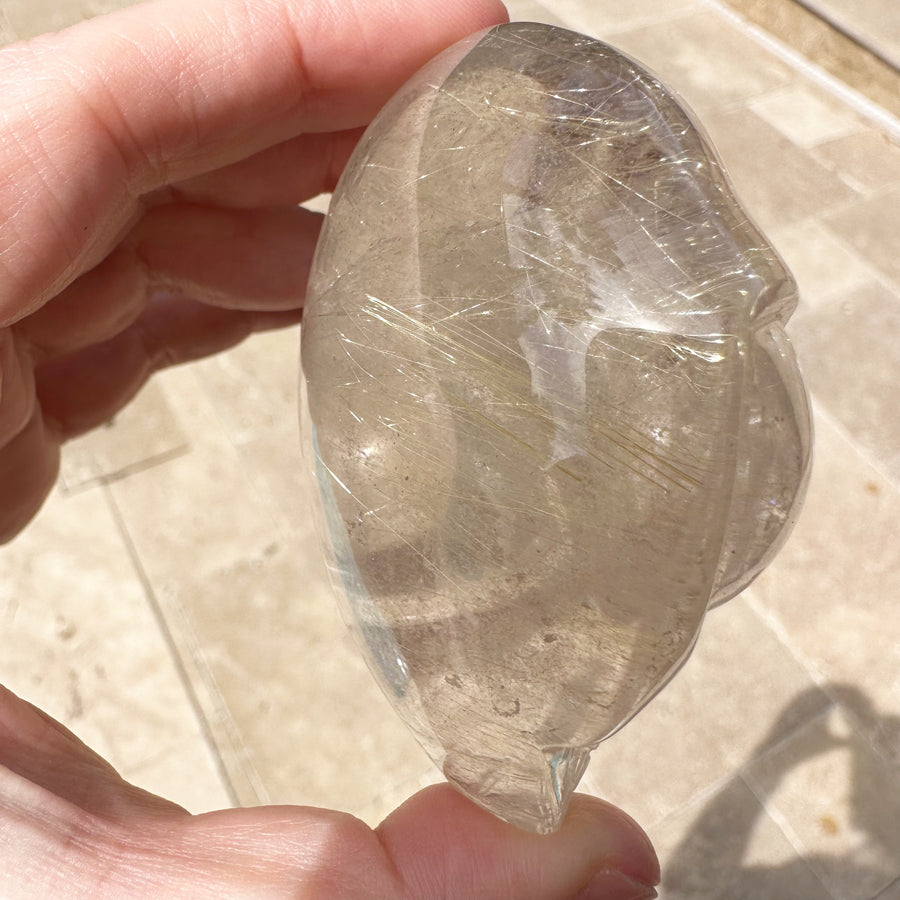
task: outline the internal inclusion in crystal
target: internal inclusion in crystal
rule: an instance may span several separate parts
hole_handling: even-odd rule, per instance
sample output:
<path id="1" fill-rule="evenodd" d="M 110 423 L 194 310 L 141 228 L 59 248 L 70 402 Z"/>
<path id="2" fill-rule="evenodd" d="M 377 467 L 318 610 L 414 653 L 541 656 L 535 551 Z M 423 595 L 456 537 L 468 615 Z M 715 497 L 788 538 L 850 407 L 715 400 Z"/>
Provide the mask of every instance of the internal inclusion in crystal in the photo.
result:
<path id="1" fill-rule="evenodd" d="M 738 593 L 771 559 L 797 514 L 809 468 L 810 426 L 807 398 L 783 327 L 796 303 L 796 286 L 773 249 L 745 215 L 706 139 L 674 95 L 631 59 L 593 39 L 546 25 L 515 23 L 472 36 L 433 61 L 396 95 L 366 132 L 335 192 L 315 259 L 304 315 L 302 358 L 306 381 L 306 443 L 323 500 L 323 526 L 335 585 L 377 678 L 397 709 L 453 784 L 493 813 L 524 828 L 545 832 L 557 828 L 594 747 L 630 719 L 688 658 L 707 608 Z"/>

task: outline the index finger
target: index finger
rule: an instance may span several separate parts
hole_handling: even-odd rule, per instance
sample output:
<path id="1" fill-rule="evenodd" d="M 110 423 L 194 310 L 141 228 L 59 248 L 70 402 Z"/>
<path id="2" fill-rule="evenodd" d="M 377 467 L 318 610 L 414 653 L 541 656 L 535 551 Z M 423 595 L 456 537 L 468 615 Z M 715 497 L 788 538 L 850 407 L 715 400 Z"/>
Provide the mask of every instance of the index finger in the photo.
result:
<path id="1" fill-rule="evenodd" d="M 66 31 L 0 50 L 0 176 L 0 280 L 0 324 L 12 322 L 43 302 L 100 259 L 137 211 L 138 197 L 166 184 L 190 178 L 236 161 L 303 132 L 349 129 L 366 123 L 403 80 L 438 51 L 467 34 L 507 17 L 500 0 L 305 0 L 217 0 L 157 0 L 96 19 Z"/>

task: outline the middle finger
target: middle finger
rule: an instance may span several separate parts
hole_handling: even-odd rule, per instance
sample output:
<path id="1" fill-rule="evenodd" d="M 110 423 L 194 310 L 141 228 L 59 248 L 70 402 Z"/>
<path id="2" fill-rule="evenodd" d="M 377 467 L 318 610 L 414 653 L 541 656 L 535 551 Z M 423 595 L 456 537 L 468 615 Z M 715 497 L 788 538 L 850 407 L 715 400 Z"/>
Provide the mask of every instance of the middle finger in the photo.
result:
<path id="1" fill-rule="evenodd" d="M 241 208 L 282 206 L 302 203 L 322 193 L 331 192 L 362 133 L 362 128 L 327 134 L 314 133 L 304 134 L 269 148 L 238 162 L 166 188 L 158 196 L 163 198 Z M 154 203 L 154 194 L 147 199 Z"/>
<path id="2" fill-rule="evenodd" d="M 18 337 L 28 343 L 37 359 L 42 362 L 108 340 L 130 326 L 140 316 L 153 292 L 162 288 L 214 305 L 236 309 L 285 310 L 301 305 L 322 216 L 299 207 L 246 210 L 173 203 L 151 209 L 112 255 L 79 278 L 37 312 L 13 325 Z"/>

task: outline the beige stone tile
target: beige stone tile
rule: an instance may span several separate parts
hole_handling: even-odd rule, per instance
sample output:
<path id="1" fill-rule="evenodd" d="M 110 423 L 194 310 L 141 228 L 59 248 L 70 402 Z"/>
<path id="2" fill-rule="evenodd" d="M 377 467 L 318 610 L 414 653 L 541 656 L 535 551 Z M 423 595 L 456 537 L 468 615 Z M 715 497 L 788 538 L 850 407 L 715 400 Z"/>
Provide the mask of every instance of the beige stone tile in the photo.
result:
<path id="1" fill-rule="evenodd" d="M 290 530 L 290 537 L 297 562 L 308 561 L 311 567 L 321 565 L 322 552 L 318 522 L 314 515 L 314 509 L 319 503 L 318 492 L 308 468 L 310 464 L 303 456 L 296 427 L 285 424 L 278 429 L 252 438 L 240 447 L 240 456 L 257 491 L 266 497 L 272 511 L 277 511 L 286 528 Z"/>
<path id="2" fill-rule="evenodd" d="M 524 21 L 541 22 L 567 28 L 579 27 L 567 19 L 559 16 L 560 10 L 555 8 L 552 12 L 547 6 L 534 0 L 511 0 L 505 3 L 510 16 L 510 21 Z"/>
<path id="3" fill-rule="evenodd" d="M 753 98 L 793 82 L 794 74 L 786 65 L 735 29 L 724 17 L 712 10 L 705 11 L 632 30 L 615 33 L 615 44 L 631 54 L 653 71 L 668 85 L 678 91 L 702 117 L 713 111 L 742 105 Z"/>
<path id="4" fill-rule="evenodd" d="M 117 482 L 111 487 L 219 746 L 240 802 L 295 802 L 335 806 L 352 812 L 376 806 L 380 797 L 430 770 L 431 764 L 381 694 L 340 620 L 331 592 L 310 511 L 313 498 L 310 484 L 301 478 L 296 419 L 297 334 L 263 335 L 219 358 L 167 375 L 162 383 L 182 420 L 192 422 L 192 454 Z M 153 508 L 165 510 L 164 518 L 146 514 Z"/>
<path id="5" fill-rule="evenodd" d="M 872 467 L 829 417 L 816 407 L 817 432 L 815 458 L 807 499 L 792 536 L 770 567 L 757 579 L 751 590 L 752 603 L 759 608 L 801 659 L 825 681 L 857 686 L 878 710 L 893 711 L 900 709 L 900 618 L 897 614 L 897 598 L 900 594 L 900 545 L 896 538 L 900 517 L 900 493 L 886 476 Z"/>
<path id="6" fill-rule="evenodd" d="M 900 296 L 877 282 L 871 281 L 807 315 L 798 317 L 791 327 L 791 333 L 809 388 L 826 410 L 896 479 L 900 480 L 900 417 L 897 413 L 897 386 L 900 379 Z"/>
<path id="7" fill-rule="evenodd" d="M 0 22 L 5 21 L 4 31 L 8 31 L 11 39 L 24 39 L 48 31 L 55 31 L 96 15 L 102 14 L 140 1 L 138 0 L 3 0 L 0 16 Z"/>
<path id="8" fill-rule="evenodd" d="M 827 142 L 815 148 L 814 155 L 822 164 L 831 169 L 850 186 L 856 190 L 869 193 L 880 191 L 900 183 L 900 147 L 879 131 L 871 129 Z"/>
<path id="9" fill-rule="evenodd" d="M 708 613 L 694 657 L 689 663 L 690 695 L 696 711 L 691 720 L 708 747 L 717 749 L 730 767 L 737 768 L 757 754 L 760 747 L 778 742 L 825 706 L 828 698 L 815 686 L 810 672 L 742 596 Z"/>
<path id="10" fill-rule="evenodd" d="M 354 813 L 373 828 L 381 822 L 395 809 L 415 793 L 430 785 L 442 782 L 444 780 L 439 770 L 433 765 L 429 765 L 417 776 L 410 780 L 405 780 L 370 802 L 362 806 Z"/>
<path id="11" fill-rule="evenodd" d="M 749 103 L 749 108 L 795 145 L 809 149 L 827 141 L 831 141 L 862 131 L 864 127 L 861 119 L 845 105 L 809 83 L 801 82 L 784 89 L 756 98 Z"/>
<path id="12" fill-rule="evenodd" d="M 632 0 L 627 5 L 611 0 L 548 0 L 544 5 L 567 23 L 569 27 L 602 39 L 621 31 L 666 20 L 703 8 L 699 0 Z M 513 0 L 511 11 L 519 8 L 522 0 Z"/>
<path id="13" fill-rule="evenodd" d="M 115 478 L 188 452 L 189 442 L 179 422 L 173 413 L 163 392 L 155 381 L 150 381 L 135 399 L 108 424 L 66 444 L 61 461 L 61 484 L 66 491 L 73 491 Z"/>
<path id="14" fill-rule="evenodd" d="M 209 408 L 213 410 L 223 437 L 234 445 L 242 470 L 258 494 L 270 508 L 279 510 L 284 523 L 303 538 L 315 536 L 310 505 L 318 500 L 301 445 L 298 404 L 299 364 L 299 331 L 292 329 L 260 335 L 227 353 L 200 363 L 197 370 Z M 320 551 L 317 545 L 310 549 L 317 557 Z"/>
<path id="15" fill-rule="evenodd" d="M 298 395 L 300 332 L 298 327 L 258 334 L 229 351 L 201 361 L 196 366 L 196 373 L 210 405 L 214 408 L 225 436 L 237 446 L 286 426 L 296 432 L 298 419 Z"/>
<path id="16" fill-rule="evenodd" d="M 115 482 L 110 488 L 151 588 L 158 601 L 184 667 L 225 761 L 237 800 L 245 804 L 267 800 L 266 788 L 256 773 L 230 709 L 228 698 L 223 697 L 204 657 L 205 635 L 196 629 L 192 618 L 194 586 L 215 582 L 227 597 L 230 590 L 227 573 L 239 566 L 262 573 L 264 562 L 275 554 L 288 552 L 284 546 L 293 534 L 283 512 L 264 489 L 233 439 L 243 435 L 245 407 L 228 408 L 226 391 L 217 406 L 212 397 L 226 379 L 208 387 L 208 369 L 195 365 L 164 372 L 157 378 L 181 420 L 189 424 L 193 452 Z M 239 631 L 247 627 L 245 610 L 237 618 L 223 619 L 221 626 Z M 271 414 L 271 404 L 257 413 L 262 419 Z M 204 595 L 209 602 L 217 600 L 208 593 Z M 298 544 L 308 554 L 310 549 Z"/>
<path id="17" fill-rule="evenodd" d="M 208 672 L 228 712 L 228 722 L 217 721 L 215 709 L 209 715 L 228 770 L 244 802 L 267 801 L 331 806 L 355 813 L 368 808 L 398 784 L 410 782 L 429 770 L 430 762 L 381 693 L 340 618 L 323 574 L 297 562 L 289 545 L 262 561 L 237 562 L 231 567 L 197 581 L 188 573 L 167 585 L 162 603 L 167 607 L 177 603 L 193 635 L 194 647 L 184 647 Z M 224 732 L 227 726 L 236 729 L 237 741 Z M 263 789 L 248 793 L 254 781 Z"/>
<path id="18" fill-rule="evenodd" d="M 825 706 L 829 700 L 815 688 L 810 676 L 773 632 L 740 597 L 709 614 L 694 653 L 674 680 L 630 724 L 596 749 L 581 789 L 621 805 L 646 826 L 660 821 L 726 778 L 756 753 L 762 741 L 777 741 Z"/>
<path id="19" fill-rule="evenodd" d="M 735 775 L 712 793 L 679 810 L 649 831 L 658 853 L 662 867 L 661 900 L 820 900 L 830 900 L 831 895 L 739 775 Z"/>
<path id="20" fill-rule="evenodd" d="M 826 216 L 825 222 L 837 235 L 846 241 L 866 260 L 900 286 L 900 186 L 845 206 Z"/>
<path id="21" fill-rule="evenodd" d="M 808 152 L 798 147 L 750 110 L 712 114 L 703 121 L 721 156 L 738 194 L 748 211 L 765 231 L 781 228 L 824 212 L 850 200 L 855 196 L 843 182 L 813 159 Z"/>
<path id="22" fill-rule="evenodd" d="M 804 858 L 837 900 L 869 900 L 900 875 L 900 759 L 895 766 L 874 751 L 868 742 L 856 732 L 848 716 L 838 707 L 814 719 L 769 753 L 754 762 L 746 769 L 746 778 L 802 851 Z M 895 728 L 900 718 L 895 716 Z"/>
<path id="23" fill-rule="evenodd" d="M 713 0 L 731 7 L 743 18 L 767 31 L 783 44 L 802 56 L 818 69 L 827 73 L 896 115 L 900 112 L 900 93 L 897 89 L 897 70 L 884 60 L 867 51 L 858 43 L 817 15 L 810 9 L 816 0 L 728 0 Z M 857 7 L 856 0 L 840 0 L 848 3 L 848 9 Z M 893 4 L 893 0 L 882 0 L 888 4 Z"/>
<path id="24" fill-rule="evenodd" d="M 210 409 L 214 410 L 222 437 L 234 446 L 233 459 L 259 499 L 280 526 L 289 531 L 297 561 L 302 560 L 318 573 L 323 565 L 313 514 L 313 505 L 318 503 L 317 489 L 308 472 L 301 445 L 298 402 L 299 362 L 299 330 L 292 329 L 260 335 L 229 352 L 202 362 L 196 370 Z"/>
<path id="25" fill-rule="evenodd" d="M 299 331 L 292 329 L 260 335 L 227 353 L 202 362 L 197 369 L 210 408 L 214 410 L 223 437 L 236 447 L 235 455 L 246 478 L 271 511 L 277 511 L 286 527 L 313 541 L 310 551 L 319 556 L 311 514 L 311 504 L 317 501 L 302 453 L 300 435 L 298 401 L 299 361 Z"/>
<path id="26" fill-rule="evenodd" d="M 716 748 L 708 748 L 704 739 L 688 723 L 693 723 L 691 716 L 696 716 L 696 709 L 681 689 L 682 674 L 677 678 L 622 730 L 605 741 L 592 754 L 591 761 L 578 789 L 583 792 L 600 797 L 622 808 L 648 829 L 727 775 L 729 767 Z"/>
<path id="27" fill-rule="evenodd" d="M 340 619 L 327 578 L 311 512 L 313 486 L 302 478 L 297 423 L 298 336 L 295 331 L 259 336 L 224 355 L 167 375 L 162 383 L 182 420 L 192 422 L 192 453 L 115 483 L 112 489 L 218 745 L 237 797 L 242 803 L 287 802 L 333 806 L 353 812 L 374 806 L 380 797 L 429 770 L 430 763 L 382 695 Z M 165 510 L 164 518 L 146 515 L 153 507 Z"/>
<path id="28" fill-rule="evenodd" d="M 149 578 L 156 589 L 170 579 L 179 580 L 187 572 L 198 578 L 225 569 L 237 560 L 263 559 L 287 532 L 280 512 L 266 495 L 261 494 L 236 446 L 229 440 L 216 409 L 205 390 L 199 366 L 190 366 L 167 371 L 157 376 L 180 421 L 188 423 L 192 452 L 137 472 L 110 485 Z"/>
<path id="29" fill-rule="evenodd" d="M 56 491 L 34 523 L 0 554 L 0 609 L 3 620 L 0 681 L 60 720 L 90 746 L 111 761 L 126 779 L 198 812 L 229 805 L 229 797 L 164 637 L 129 559 L 101 489 L 65 496 Z"/>
<path id="30" fill-rule="evenodd" d="M 768 235 L 774 245 L 785 261 L 798 283 L 800 298 L 799 315 L 819 309 L 828 299 L 843 298 L 872 279 L 874 271 L 816 218 L 809 218 L 778 229 L 772 229 Z"/>

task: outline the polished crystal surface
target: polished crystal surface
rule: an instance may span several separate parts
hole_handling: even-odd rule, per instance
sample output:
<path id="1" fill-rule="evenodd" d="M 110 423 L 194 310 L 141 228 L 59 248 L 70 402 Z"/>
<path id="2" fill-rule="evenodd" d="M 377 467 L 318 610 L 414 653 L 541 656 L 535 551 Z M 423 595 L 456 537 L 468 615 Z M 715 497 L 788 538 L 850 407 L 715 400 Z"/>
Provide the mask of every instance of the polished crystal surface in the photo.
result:
<path id="1" fill-rule="evenodd" d="M 807 398 L 783 326 L 797 302 L 794 280 L 738 203 L 710 145 L 677 98 L 634 61 L 597 40 L 546 25 L 515 22 L 472 36 L 432 61 L 395 96 L 367 131 L 339 183 L 318 248 L 304 315 L 302 357 L 306 383 L 305 439 L 322 497 L 323 524 L 334 580 L 375 673 L 393 703 L 453 784 L 497 815 L 527 829 L 547 831 L 557 827 L 594 746 L 632 718 L 687 659 L 707 608 L 736 594 L 765 566 L 786 536 L 801 500 L 809 465 L 810 428 Z"/>

